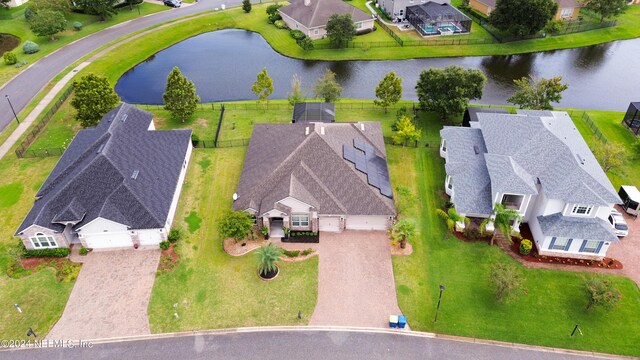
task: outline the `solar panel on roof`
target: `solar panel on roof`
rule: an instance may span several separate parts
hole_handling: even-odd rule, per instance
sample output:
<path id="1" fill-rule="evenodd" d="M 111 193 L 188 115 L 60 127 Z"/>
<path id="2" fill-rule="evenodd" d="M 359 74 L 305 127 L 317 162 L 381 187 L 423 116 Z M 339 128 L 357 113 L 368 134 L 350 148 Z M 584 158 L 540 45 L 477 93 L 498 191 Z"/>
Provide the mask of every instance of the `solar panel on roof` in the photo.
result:
<path id="1" fill-rule="evenodd" d="M 347 145 L 343 145 L 343 158 L 355 164 L 357 170 L 367 174 L 367 178 L 368 184 L 379 189 L 382 195 L 392 198 L 393 196 L 389 177 L 387 164 L 385 159 L 375 154 L 375 148 L 365 141 L 358 139 L 353 139 L 353 149 Z"/>

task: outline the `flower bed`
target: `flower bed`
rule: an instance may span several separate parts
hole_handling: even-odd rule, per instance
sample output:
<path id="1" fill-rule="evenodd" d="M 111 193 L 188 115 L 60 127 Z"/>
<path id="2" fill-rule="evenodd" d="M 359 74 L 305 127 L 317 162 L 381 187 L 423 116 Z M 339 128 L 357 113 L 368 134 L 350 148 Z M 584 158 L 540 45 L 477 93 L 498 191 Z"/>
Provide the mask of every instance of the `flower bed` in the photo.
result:
<path id="1" fill-rule="evenodd" d="M 519 251 L 520 239 L 514 239 L 513 243 L 509 248 L 522 259 L 528 262 L 546 263 L 562 265 L 566 265 L 590 267 L 608 269 L 622 269 L 623 267 L 622 263 L 615 259 L 606 257 L 601 261 L 580 259 L 559 257 L 542 255 L 539 255 L 535 246 L 533 247 L 528 255 L 522 255 Z"/>

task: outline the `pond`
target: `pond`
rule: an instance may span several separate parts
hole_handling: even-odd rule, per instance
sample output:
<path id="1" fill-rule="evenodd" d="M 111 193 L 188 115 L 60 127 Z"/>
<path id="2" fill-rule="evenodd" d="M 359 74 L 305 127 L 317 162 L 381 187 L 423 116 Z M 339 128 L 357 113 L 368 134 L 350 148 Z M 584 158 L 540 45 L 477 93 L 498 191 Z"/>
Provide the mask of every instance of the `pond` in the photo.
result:
<path id="1" fill-rule="evenodd" d="M 0 56 L 2 56 L 5 52 L 10 51 L 17 47 L 20 43 L 20 38 L 10 34 L 6 34 L 0 33 Z"/>
<path id="2" fill-rule="evenodd" d="M 116 90 L 124 102 L 146 104 L 161 104 L 167 76 L 174 66 L 178 66 L 185 75 L 193 81 L 203 102 L 257 99 L 250 89 L 259 71 L 266 67 L 274 82 L 274 92 L 270 98 L 285 98 L 291 87 L 291 78 L 294 73 L 299 74 L 308 96 L 312 96 L 313 83 L 328 68 L 335 72 L 343 89 L 342 98 L 374 98 L 376 86 L 385 74 L 393 70 L 403 79 L 403 98 L 416 100 L 415 85 L 421 71 L 430 67 L 442 68 L 454 64 L 469 68 L 481 69 L 487 76 L 488 81 L 483 98 L 474 102 L 489 104 L 506 104 L 506 100 L 514 90 L 513 80 L 524 76 L 545 77 L 560 75 L 569 86 L 559 106 L 589 109 L 602 109 L 624 111 L 631 101 L 637 101 L 640 96 L 640 62 L 636 60 L 640 50 L 640 39 L 617 42 L 581 48 L 510 56 L 496 56 L 374 61 L 308 61 L 289 58 L 275 52 L 259 34 L 243 30 L 223 30 L 202 34 L 185 40 L 157 53 L 128 71 L 117 81 Z"/>

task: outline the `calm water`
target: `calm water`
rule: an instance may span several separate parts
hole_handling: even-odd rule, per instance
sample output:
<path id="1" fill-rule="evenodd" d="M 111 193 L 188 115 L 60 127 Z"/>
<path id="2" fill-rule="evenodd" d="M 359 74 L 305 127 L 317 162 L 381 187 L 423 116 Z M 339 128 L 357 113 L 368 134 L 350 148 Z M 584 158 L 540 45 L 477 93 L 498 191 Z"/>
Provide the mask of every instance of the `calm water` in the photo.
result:
<path id="1" fill-rule="evenodd" d="M 443 68 L 452 64 L 483 70 L 489 79 L 480 103 L 504 104 L 514 89 L 513 80 L 524 76 L 545 77 L 560 75 L 570 86 L 563 96 L 561 107 L 597 109 L 626 110 L 630 101 L 640 101 L 640 39 L 612 43 L 582 48 L 512 56 L 467 57 L 384 61 L 306 61 L 288 58 L 274 51 L 259 34 L 241 30 L 225 30 L 202 34 L 179 43 L 156 54 L 123 75 L 116 85 L 116 91 L 124 101 L 134 103 L 161 104 L 167 76 L 174 66 L 178 66 L 185 75 L 193 81 L 203 102 L 257 99 L 250 90 L 258 72 L 265 66 L 274 81 L 274 92 L 271 98 L 285 98 L 290 90 L 291 77 L 296 72 L 300 77 L 310 97 L 314 81 L 328 68 L 335 72 L 343 90 L 342 96 L 352 98 L 375 98 L 375 86 L 387 72 L 394 70 L 403 80 L 403 98 L 417 100 L 414 88 L 421 70 L 431 67 Z"/>

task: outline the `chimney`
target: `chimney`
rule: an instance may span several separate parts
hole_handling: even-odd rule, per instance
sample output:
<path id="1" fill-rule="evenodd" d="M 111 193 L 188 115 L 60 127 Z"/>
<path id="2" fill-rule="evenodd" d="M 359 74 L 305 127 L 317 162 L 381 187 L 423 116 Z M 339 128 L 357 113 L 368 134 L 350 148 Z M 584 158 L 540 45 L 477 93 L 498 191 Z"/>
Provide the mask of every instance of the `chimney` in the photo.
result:
<path id="1" fill-rule="evenodd" d="M 306 7 L 310 6 L 311 2 L 310 0 L 304 0 L 304 6 L 308 6 Z"/>
<path id="2" fill-rule="evenodd" d="M 321 135 L 325 135 L 325 128 L 323 125 L 320 129 Z"/>
<path id="3" fill-rule="evenodd" d="M 309 135 L 309 127 L 306 127 L 305 131 L 305 135 Z"/>

